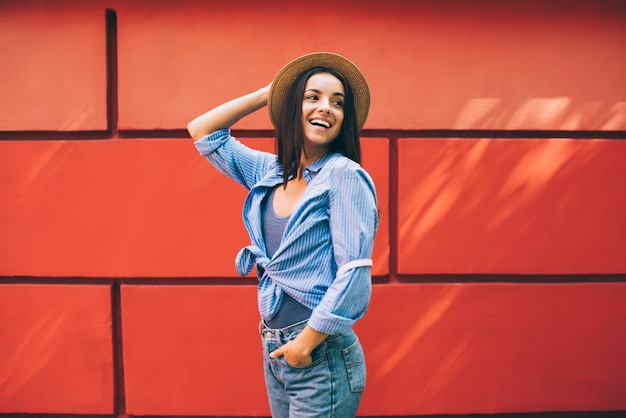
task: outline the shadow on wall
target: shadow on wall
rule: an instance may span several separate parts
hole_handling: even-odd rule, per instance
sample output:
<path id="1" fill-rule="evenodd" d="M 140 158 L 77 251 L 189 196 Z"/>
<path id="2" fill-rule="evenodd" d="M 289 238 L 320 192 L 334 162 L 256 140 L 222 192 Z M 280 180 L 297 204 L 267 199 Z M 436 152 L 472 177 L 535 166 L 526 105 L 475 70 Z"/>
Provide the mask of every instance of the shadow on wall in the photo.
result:
<path id="1" fill-rule="evenodd" d="M 464 107 L 460 110 L 457 118 L 453 123 L 454 129 L 464 129 L 470 127 L 474 129 L 498 129 L 511 130 L 531 128 L 541 130 L 621 130 L 626 129 L 626 102 L 607 103 L 599 101 L 575 101 L 568 97 L 560 97 L 544 98 L 534 97 L 515 103 L 499 98 L 481 98 L 469 99 Z"/>
<path id="2" fill-rule="evenodd" d="M 421 414 L 496 413 L 530 411 L 578 411 L 604 409 L 623 409 L 624 390 L 619 383 L 626 366 L 622 355 L 626 342 L 623 337 L 614 331 L 626 318 L 623 307 L 626 288 L 623 284 L 503 283 L 433 283 L 416 286 L 404 284 L 380 286 L 375 289 L 371 310 L 362 325 L 364 347 L 368 361 L 368 396 L 364 396 L 364 409 L 373 414 Z M 396 410 L 381 409 L 380 404 Z"/>
<path id="3" fill-rule="evenodd" d="M 626 243 L 626 224 L 622 215 L 626 210 L 626 199 L 623 193 L 626 183 L 622 168 L 626 152 L 626 142 L 610 140 L 533 139 L 400 139 L 399 147 L 399 274 L 432 273 L 498 273 L 533 274 L 619 273 L 626 269 L 626 263 L 619 253 Z"/>

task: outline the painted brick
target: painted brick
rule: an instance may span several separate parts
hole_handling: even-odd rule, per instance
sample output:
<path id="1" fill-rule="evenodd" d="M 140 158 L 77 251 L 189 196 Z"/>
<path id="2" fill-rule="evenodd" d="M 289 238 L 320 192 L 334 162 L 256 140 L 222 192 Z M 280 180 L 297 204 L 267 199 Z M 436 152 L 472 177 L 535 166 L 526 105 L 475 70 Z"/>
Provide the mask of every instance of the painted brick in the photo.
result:
<path id="1" fill-rule="evenodd" d="M 608 140 L 526 139 L 400 139 L 399 143 L 398 274 L 442 274 L 506 273 L 519 274 L 586 274 L 590 273 L 617 274 L 625 272 L 626 224 L 626 179 L 622 162 L 626 157 L 626 142 Z"/>
<path id="2" fill-rule="evenodd" d="M 309 4 L 292 0 L 267 4 L 238 0 L 220 4 L 192 0 L 160 5 L 155 12 L 146 13 L 147 1 L 120 2 L 118 10 L 119 20 L 120 128 L 125 129 L 182 129 L 190 118 L 220 103 L 267 85 L 282 66 L 293 58 L 308 52 L 332 50 L 353 60 L 367 76 L 372 92 L 372 106 L 366 129 L 626 130 L 626 89 L 623 82 L 626 64 L 623 5 L 618 1 L 577 1 L 575 8 L 555 2 L 519 0 L 503 2 L 459 3 L 453 0 L 433 2 L 391 1 L 381 8 L 379 2 L 350 0 L 325 5 L 324 19 L 313 18 L 304 25 L 301 19 L 309 13 Z M 266 112 L 258 112 L 240 122 L 240 128 L 271 128 Z"/>
<path id="3" fill-rule="evenodd" d="M 621 381 L 626 369 L 626 362 L 623 357 L 626 341 L 622 333 L 613 332 L 625 326 L 626 286 L 622 283 L 585 284 L 427 284 L 375 285 L 370 309 L 356 327 L 365 350 L 368 367 L 368 381 L 359 415 L 408 415 L 600 410 L 624 410 L 626 395 Z M 127 413 L 139 415 L 268 415 L 262 376 L 260 343 L 258 339 L 255 291 L 254 286 L 122 286 L 122 300 Z M 244 403 L 236 401 L 243 396 L 248 400 Z"/>
<path id="4" fill-rule="evenodd" d="M 258 331 L 259 319 L 256 306 L 256 286 L 140 286 L 124 285 L 122 289 L 122 310 L 124 314 L 122 322 L 126 397 L 126 412 L 132 415 L 208 415 L 212 416 L 235 415 L 269 415 L 264 386 L 260 337 Z"/>
<path id="5" fill-rule="evenodd" d="M 0 235 L 5 236 L 0 254 L 0 275 L 112 277 L 238 277 L 234 267 L 235 255 L 249 240 L 240 215 L 246 190 L 220 173 L 198 154 L 190 139 L 136 139 L 130 140 L 56 141 L 0 141 L 0 170 L 5 180 L 0 188 L 3 203 L 0 207 Z M 388 209 L 388 145 L 386 140 L 368 138 L 364 143 L 364 158 L 378 186 L 382 223 L 386 222 Z M 388 272 L 388 225 L 382 224 L 376 243 L 374 274 L 383 275 Z M 245 139 L 245 144 L 271 152 L 273 139 Z"/>
<path id="6" fill-rule="evenodd" d="M 113 374 L 111 314 L 111 290 L 109 285 L 48 285 L 0 284 L 0 328 L 2 336 L 0 340 L 0 413 L 17 413 L 113 414 Z"/>
<path id="7" fill-rule="evenodd" d="M 101 2 L 78 2 L 66 1 L 46 2 L 26 0 L 13 2 L 5 1 L 0 6 L 0 49 L 3 61 L 0 70 L 0 112 L 0 131 L 82 131 L 107 130 L 107 93 L 105 12 Z"/>
<path id="8" fill-rule="evenodd" d="M 487 284 L 396 284 L 375 286 L 370 309 L 356 327 L 362 341 L 367 360 L 368 380 L 359 413 L 363 415 L 394 416 L 513 413 L 545 411 L 590 411 L 626 409 L 626 387 L 622 384 L 626 373 L 626 337 L 622 331 L 626 325 L 626 283 Z"/>

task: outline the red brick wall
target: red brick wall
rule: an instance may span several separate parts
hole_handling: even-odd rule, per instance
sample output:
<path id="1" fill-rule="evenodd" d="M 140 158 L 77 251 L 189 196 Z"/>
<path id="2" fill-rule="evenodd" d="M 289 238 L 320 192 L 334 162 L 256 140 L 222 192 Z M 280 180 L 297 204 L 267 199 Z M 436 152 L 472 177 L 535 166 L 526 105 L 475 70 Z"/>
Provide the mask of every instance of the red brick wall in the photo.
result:
<path id="1" fill-rule="evenodd" d="M 219 174 L 196 152 L 184 129 L 186 122 L 216 104 L 267 84 L 285 62 L 309 51 L 330 50 L 350 57 L 367 76 L 373 94 L 370 115 L 363 132 L 364 164 L 377 183 L 382 223 L 375 245 L 374 290 L 370 311 L 356 326 L 368 359 L 368 382 L 359 415 L 410 415 L 567 411 L 617 411 L 626 409 L 626 228 L 626 9 L 619 0 L 531 1 L 348 1 L 331 3 L 219 1 L 8 1 L 0 1 L 0 175 L 0 413 L 268 416 L 258 345 L 254 277 L 238 278 L 233 268 L 236 251 L 247 243 L 240 216 L 244 190 Z M 250 145 L 272 151 L 272 130 L 265 110 L 236 124 L 235 133 Z"/>

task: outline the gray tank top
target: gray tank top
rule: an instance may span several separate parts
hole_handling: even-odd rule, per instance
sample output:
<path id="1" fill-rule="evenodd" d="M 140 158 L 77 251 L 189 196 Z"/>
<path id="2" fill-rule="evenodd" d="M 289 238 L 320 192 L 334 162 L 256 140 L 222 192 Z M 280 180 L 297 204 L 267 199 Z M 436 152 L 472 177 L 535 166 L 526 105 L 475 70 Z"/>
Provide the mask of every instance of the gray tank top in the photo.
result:
<path id="1" fill-rule="evenodd" d="M 269 192 L 263 202 L 262 213 L 262 231 L 268 257 L 271 258 L 280 245 L 289 216 L 283 217 L 277 215 L 273 208 L 273 201 L 275 192 L 277 187 L 282 187 L 280 184 Z M 301 304 L 291 297 L 287 293 L 283 292 L 283 297 L 278 311 L 274 317 L 268 320 L 264 318 L 265 324 L 269 327 L 275 329 L 280 329 L 308 319 L 313 311 Z"/>

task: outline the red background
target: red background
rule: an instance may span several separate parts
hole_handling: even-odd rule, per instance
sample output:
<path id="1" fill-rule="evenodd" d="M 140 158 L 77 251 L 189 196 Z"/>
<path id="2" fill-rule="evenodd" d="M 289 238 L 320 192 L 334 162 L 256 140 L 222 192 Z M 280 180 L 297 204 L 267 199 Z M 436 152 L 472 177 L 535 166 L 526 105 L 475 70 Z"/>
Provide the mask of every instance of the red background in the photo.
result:
<path id="1" fill-rule="evenodd" d="M 370 116 L 363 130 L 364 166 L 373 176 L 379 193 L 381 224 L 374 250 L 374 289 L 370 311 L 357 326 L 368 360 L 368 381 L 359 415 L 363 416 L 626 410 L 626 127 L 626 7 L 618 0 L 407 1 L 346 1 L 330 3 L 222 1 L 5 1 L 0 1 L 0 325 L 0 412 L 49 414 L 263 416 L 270 414 L 263 386 L 253 277 L 238 278 L 234 270 L 234 254 L 247 243 L 240 215 L 245 191 L 218 173 L 196 151 L 183 129 L 189 120 L 217 104 L 267 84 L 284 63 L 306 52 L 326 50 L 346 55 L 366 73 L 372 93 Z M 273 150 L 272 131 L 266 111 L 260 111 L 233 127 L 237 136 L 252 146 Z"/>

